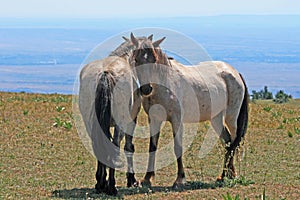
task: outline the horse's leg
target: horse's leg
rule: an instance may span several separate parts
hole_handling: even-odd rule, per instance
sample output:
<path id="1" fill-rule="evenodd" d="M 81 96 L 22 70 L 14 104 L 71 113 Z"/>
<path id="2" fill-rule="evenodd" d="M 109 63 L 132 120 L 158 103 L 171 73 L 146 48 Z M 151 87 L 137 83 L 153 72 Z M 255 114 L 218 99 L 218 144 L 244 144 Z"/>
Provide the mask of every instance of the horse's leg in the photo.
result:
<path id="1" fill-rule="evenodd" d="M 237 127 L 235 118 L 233 118 L 232 119 L 233 113 L 229 112 L 231 111 L 227 109 L 225 117 L 222 111 L 222 113 L 221 113 L 211 120 L 214 129 L 220 137 L 221 141 L 225 143 L 225 147 L 226 151 L 224 158 L 224 164 L 223 168 L 222 175 L 217 178 L 217 180 L 223 180 L 224 178 L 225 177 L 234 178 L 236 175 L 235 169 L 233 164 L 235 151 L 230 150 L 230 145 L 234 140 L 236 137 L 236 133 Z M 226 121 L 225 122 L 227 126 L 224 126 L 224 120 Z"/>
<path id="2" fill-rule="evenodd" d="M 228 130 L 226 126 L 224 126 L 224 112 L 221 112 L 211 120 L 211 123 L 215 131 L 219 136 L 222 141 L 225 145 L 226 151 L 224 159 L 224 163 L 222 175 L 217 178 L 217 180 L 223 180 L 224 177 L 230 174 L 231 170 L 234 170 L 233 165 L 233 157 L 231 157 L 231 152 L 227 150 L 230 145 L 232 137 Z M 232 164 L 232 166 L 229 165 L 229 163 Z"/>
<path id="3" fill-rule="evenodd" d="M 235 178 L 237 174 L 236 173 L 234 165 L 234 157 L 236 149 L 231 149 L 230 146 L 226 146 L 226 152 L 225 156 L 224 165 L 225 169 L 222 174 L 222 178 L 226 177 L 231 178 Z M 238 112 L 234 113 L 226 114 L 225 121 L 228 128 L 225 129 L 225 132 L 229 133 L 230 131 L 230 143 L 233 143 L 236 138 L 237 128 L 237 117 L 233 117 L 236 116 L 238 116 Z"/>
<path id="4" fill-rule="evenodd" d="M 109 195 L 117 195 L 117 191 L 118 192 L 115 186 L 115 169 L 113 168 L 109 168 L 109 177 L 107 185 L 107 189 L 106 189 L 105 193 Z"/>
<path id="5" fill-rule="evenodd" d="M 109 172 L 109 176 L 108 180 L 106 193 L 109 195 L 115 195 L 117 194 L 117 190 L 115 186 L 116 182 L 115 181 L 115 169 L 112 167 L 110 167 Z M 121 141 L 124 137 L 124 132 L 117 126 L 116 125 L 114 129 L 113 144 L 116 145 L 118 147 L 120 147 L 120 143 Z"/>
<path id="6" fill-rule="evenodd" d="M 138 186 L 138 183 L 135 178 L 135 175 L 133 167 L 133 162 L 134 146 L 132 141 L 133 139 L 133 134 L 135 127 L 136 122 L 137 120 L 137 116 L 134 120 L 134 123 L 129 124 L 129 126 L 127 132 L 128 134 L 125 135 L 125 144 L 124 148 L 127 160 L 127 164 L 128 166 L 126 175 L 127 179 L 127 187 Z"/>
<path id="7" fill-rule="evenodd" d="M 225 171 L 223 171 L 222 178 L 226 176 L 230 178 L 235 178 L 236 174 L 234 166 L 234 155 L 237 147 L 238 147 L 241 140 L 245 134 L 247 124 L 248 120 L 248 91 L 242 76 L 241 75 L 238 77 L 233 74 L 235 73 L 229 73 L 223 72 L 222 75 L 225 81 L 228 92 L 227 106 L 226 111 L 225 122 L 228 129 L 224 129 L 225 135 L 230 135 L 230 145 L 226 146 L 225 163 L 224 165 Z"/>
<path id="8" fill-rule="evenodd" d="M 217 178 L 218 181 L 222 181 L 224 178 L 225 177 L 234 178 L 236 175 L 235 169 L 233 163 L 234 155 L 235 151 L 232 151 L 229 149 L 231 140 L 230 134 L 226 126 L 223 130 L 221 136 L 225 144 L 226 153 L 225 154 L 224 159 L 224 163 L 222 175 Z"/>
<path id="9" fill-rule="evenodd" d="M 149 155 L 148 166 L 146 176 L 145 174 L 144 178 L 141 182 L 142 185 L 145 186 L 151 186 L 151 180 L 153 180 L 155 175 L 155 160 L 156 152 L 158 144 L 159 137 L 160 133 L 160 128 L 162 123 L 163 122 L 155 119 L 153 119 L 151 117 L 151 121 L 149 118 L 150 126 L 150 136 Z"/>
<path id="10" fill-rule="evenodd" d="M 183 185 L 186 182 L 185 177 L 184 169 L 182 161 L 182 152 L 183 154 L 182 147 L 183 128 L 183 125 L 180 120 L 172 120 L 171 124 L 172 124 L 173 135 L 174 139 L 174 147 L 175 155 L 177 159 L 177 166 L 178 168 L 177 173 L 177 177 L 173 185 L 173 189 L 177 189 L 183 186 Z"/>
<path id="11" fill-rule="evenodd" d="M 106 175 L 107 177 L 106 170 L 106 166 L 99 161 L 98 160 L 97 167 L 96 178 L 97 182 L 95 186 L 95 188 L 97 191 L 97 192 L 101 193 L 106 191 L 107 186 Z"/>

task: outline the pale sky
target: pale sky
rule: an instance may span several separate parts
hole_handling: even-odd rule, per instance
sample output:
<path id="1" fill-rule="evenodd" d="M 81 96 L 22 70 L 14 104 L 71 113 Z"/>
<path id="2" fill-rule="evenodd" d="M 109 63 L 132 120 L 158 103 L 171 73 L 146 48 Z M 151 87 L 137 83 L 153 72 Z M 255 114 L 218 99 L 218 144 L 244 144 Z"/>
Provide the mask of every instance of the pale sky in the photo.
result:
<path id="1" fill-rule="evenodd" d="M 300 14 L 300 0 L 146 0 L 148 1 L 140 0 L 0 0 L 0 18 L 33 18 L 37 17 L 46 18 L 90 18 L 123 17 L 133 17 L 137 18 L 154 17 L 192 16 L 214 15 L 233 14 Z"/>

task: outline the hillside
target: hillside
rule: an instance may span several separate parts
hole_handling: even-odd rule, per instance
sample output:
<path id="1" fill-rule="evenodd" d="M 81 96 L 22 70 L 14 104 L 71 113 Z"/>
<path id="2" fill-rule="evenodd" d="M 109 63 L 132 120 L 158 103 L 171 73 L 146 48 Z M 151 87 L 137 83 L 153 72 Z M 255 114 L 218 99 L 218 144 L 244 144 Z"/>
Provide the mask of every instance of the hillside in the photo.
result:
<path id="1" fill-rule="evenodd" d="M 84 147 L 81 142 L 72 119 L 72 96 L 53 94 L 49 95 L 20 93 L 0 93 L 0 147 L 1 151 L 0 170 L 0 199 L 17 199 L 22 198 L 26 199 L 49 198 L 83 198 L 102 199 L 108 196 L 95 194 L 93 189 L 95 182 L 94 178 L 96 162 Z M 201 123 L 199 133 L 184 156 L 184 163 L 188 184 L 183 191 L 170 191 L 170 187 L 176 177 L 176 167 L 175 163 L 158 171 L 156 175 L 156 179 L 152 189 L 142 188 L 126 189 L 126 177 L 124 172 L 116 172 L 119 195 L 115 198 L 134 199 L 148 198 L 159 199 L 172 199 L 176 198 L 191 199 L 223 199 L 222 195 L 229 194 L 234 197 L 239 194 L 241 198 L 260 199 L 264 192 L 268 199 L 300 199 L 300 99 L 280 105 L 264 101 L 250 104 L 250 122 L 244 146 L 245 152 L 243 159 L 236 164 L 240 177 L 235 181 L 228 181 L 223 185 L 215 183 L 216 178 L 221 172 L 224 151 L 221 145 L 216 146 L 205 158 L 199 159 L 198 152 L 204 136 L 202 133 L 208 128 L 209 123 Z M 136 139 L 136 147 L 137 151 L 148 148 L 148 139 Z M 164 128 L 159 145 L 163 144 L 163 141 L 170 140 L 169 125 Z M 142 113 L 139 118 L 139 123 L 144 123 L 146 115 Z M 137 174 L 138 179 L 142 178 L 144 174 Z"/>

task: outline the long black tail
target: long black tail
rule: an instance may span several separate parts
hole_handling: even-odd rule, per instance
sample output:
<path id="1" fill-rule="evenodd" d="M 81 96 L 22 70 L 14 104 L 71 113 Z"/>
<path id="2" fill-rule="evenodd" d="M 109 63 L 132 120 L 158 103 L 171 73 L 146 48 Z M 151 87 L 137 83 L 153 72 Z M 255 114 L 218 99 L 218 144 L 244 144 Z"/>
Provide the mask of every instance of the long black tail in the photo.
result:
<path id="1" fill-rule="evenodd" d="M 115 85 L 114 78 L 111 73 L 104 71 L 99 76 L 98 83 L 96 91 L 95 100 L 95 110 L 98 121 L 102 130 L 106 136 L 110 139 L 112 138 L 112 137 L 109 130 L 110 129 L 111 119 L 111 96 L 114 85 Z"/>
<path id="2" fill-rule="evenodd" d="M 237 134 L 236 138 L 232 144 L 230 146 L 230 151 L 235 150 L 238 146 L 239 148 L 240 143 L 245 135 L 247 130 L 248 122 L 248 115 L 249 107 L 248 109 L 249 100 L 249 96 L 247 87 L 244 79 L 240 73 L 240 76 L 243 82 L 245 89 L 244 98 L 240 110 L 237 122 Z"/>

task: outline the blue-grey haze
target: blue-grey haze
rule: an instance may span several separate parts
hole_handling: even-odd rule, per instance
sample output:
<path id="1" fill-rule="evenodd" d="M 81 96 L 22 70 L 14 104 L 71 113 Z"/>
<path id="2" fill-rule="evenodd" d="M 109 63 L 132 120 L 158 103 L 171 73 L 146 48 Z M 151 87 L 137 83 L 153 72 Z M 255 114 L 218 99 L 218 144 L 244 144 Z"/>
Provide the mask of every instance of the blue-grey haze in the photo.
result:
<path id="1" fill-rule="evenodd" d="M 73 85 L 77 74 L 82 62 L 94 47 L 109 37 L 118 33 L 139 27 L 161 27 L 180 31 L 193 39 L 204 47 L 213 60 L 223 60 L 234 66 L 244 75 L 249 86 L 250 90 L 258 90 L 267 85 L 271 91 L 275 92 L 282 89 L 296 97 L 300 98 L 300 16 L 295 15 L 287 16 L 262 16 L 249 16 L 223 16 L 201 17 L 159 18 L 137 19 L 130 18 L 118 19 L 64 19 L 60 20 L 40 19 L 0 19 L 0 91 L 18 91 L 48 93 L 62 93 L 71 94 L 73 90 Z M 187 51 L 188 47 L 182 50 Z"/>

